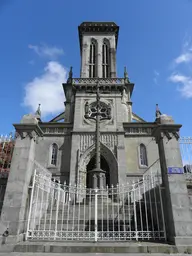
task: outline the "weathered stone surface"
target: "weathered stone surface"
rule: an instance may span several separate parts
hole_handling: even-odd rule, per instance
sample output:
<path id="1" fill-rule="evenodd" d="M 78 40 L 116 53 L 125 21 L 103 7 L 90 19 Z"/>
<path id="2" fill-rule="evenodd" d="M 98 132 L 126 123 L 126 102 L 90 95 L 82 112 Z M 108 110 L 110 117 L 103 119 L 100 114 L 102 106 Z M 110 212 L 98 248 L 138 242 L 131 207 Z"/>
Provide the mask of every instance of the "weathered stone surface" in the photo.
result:
<path id="1" fill-rule="evenodd" d="M 55 255 L 66 254 L 71 255 L 75 253 L 77 255 L 81 255 L 85 253 L 89 255 L 103 254 L 106 253 L 109 255 L 118 255 L 118 254 L 122 255 L 126 254 L 137 255 L 145 255 L 149 254 L 152 255 L 158 253 L 158 255 L 174 254 L 179 255 L 179 253 L 183 253 L 188 254 L 192 252 L 192 246 L 177 246 L 165 244 L 161 244 L 157 243 L 157 244 L 145 242 L 135 242 L 123 243 L 119 242 L 115 244 L 108 242 L 110 243 L 105 242 L 101 244 L 97 243 L 81 243 L 67 242 L 63 243 L 57 242 L 58 243 L 48 242 L 24 242 L 14 246 L 5 247 L 3 246 L 0 248 L 0 252 L 12 251 L 19 253 L 27 255 L 31 253 L 35 253 L 35 255 Z"/>
<path id="2" fill-rule="evenodd" d="M 26 116 L 25 114 L 21 120 L 21 124 L 37 124 L 38 122 L 38 120 L 35 115 L 31 114 L 26 114 Z"/>
<path id="3" fill-rule="evenodd" d="M 163 197 L 164 207 L 165 223 L 168 240 L 175 243 L 184 244 L 188 244 L 189 237 L 192 238 L 192 218 L 191 214 L 190 205 L 186 183 L 185 176 L 181 174 L 168 174 L 168 167 L 182 167 L 182 163 L 180 151 L 179 147 L 179 143 L 175 135 L 179 130 L 179 125 L 160 124 L 154 131 L 159 150 L 160 162 L 162 175 L 163 185 L 165 188 L 164 199 Z M 183 239 L 177 239 L 177 237 L 183 237 Z M 185 238 L 187 239 L 185 243 Z"/>

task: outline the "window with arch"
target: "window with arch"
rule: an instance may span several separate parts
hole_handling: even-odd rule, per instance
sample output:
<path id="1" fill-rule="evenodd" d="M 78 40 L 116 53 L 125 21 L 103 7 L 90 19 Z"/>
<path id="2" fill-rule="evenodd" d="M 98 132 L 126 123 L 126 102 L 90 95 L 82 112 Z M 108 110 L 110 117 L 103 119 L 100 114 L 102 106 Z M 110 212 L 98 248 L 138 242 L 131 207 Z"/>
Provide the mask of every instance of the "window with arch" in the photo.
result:
<path id="1" fill-rule="evenodd" d="M 89 61 L 89 77 L 92 78 L 96 77 L 96 40 L 92 39 L 91 42 L 90 46 Z"/>
<path id="2" fill-rule="evenodd" d="M 57 164 L 58 149 L 58 145 L 55 143 L 54 142 L 51 146 L 51 165 L 52 165 L 56 166 Z"/>
<path id="3" fill-rule="evenodd" d="M 109 44 L 108 40 L 105 39 L 102 46 L 102 76 L 103 78 L 107 78 L 110 77 L 109 66 Z"/>
<path id="4" fill-rule="evenodd" d="M 147 167 L 148 166 L 147 153 L 146 146 L 144 144 L 140 144 L 139 149 L 140 165 L 143 167 Z"/>

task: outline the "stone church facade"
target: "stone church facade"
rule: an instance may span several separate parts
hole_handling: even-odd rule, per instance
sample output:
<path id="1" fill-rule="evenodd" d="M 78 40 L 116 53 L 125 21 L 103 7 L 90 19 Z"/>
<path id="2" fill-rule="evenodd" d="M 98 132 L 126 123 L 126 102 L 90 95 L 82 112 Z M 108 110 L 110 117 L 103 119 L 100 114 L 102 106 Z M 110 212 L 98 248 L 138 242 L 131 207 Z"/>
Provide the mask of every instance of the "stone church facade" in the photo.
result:
<path id="1" fill-rule="evenodd" d="M 65 111 L 54 118 L 49 122 L 42 122 L 40 106 L 35 114 L 24 115 L 20 123 L 14 125 L 17 136 L 11 164 L 11 168 L 4 200 L 1 217 L 0 229 L 2 233 L 8 228 L 10 242 L 23 240 L 27 230 L 30 199 L 29 192 L 35 167 L 47 171 L 62 184 L 70 186 L 83 186 L 91 189 L 92 185 L 89 181 L 89 172 L 95 167 L 96 137 L 96 122 L 97 110 L 96 105 L 97 101 L 96 92 L 99 86 L 100 100 L 99 98 L 100 110 L 99 136 L 100 142 L 100 166 L 105 174 L 107 187 L 118 186 L 132 182 L 136 179 L 143 179 L 144 175 L 157 173 L 161 175 L 164 190 L 163 195 L 165 230 L 167 240 L 177 244 L 190 244 L 192 233 L 192 220 L 188 195 L 185 178 L 182 174 L 183 167 L 178 140 L 181 125 L 176 125 L 171 117 L 161 114 L 157 105 L 155 122 L 147 122 L 132 111 L 132 94 L 135 86 L 129 79 L 126 69 L 124 71 L 124 77 L 118 79 L 116 67 L 116 56 L 119 27 L 113 22 L 84 22 L 78 27 L 80 44 L 81 62 L 80 78 L 74 78 L 71 67 L 67 82 L 62 85 L 65 95 Z"/>
<path id="2" fill-rule="evenodd" d="M 132 102 L 131 98 L 134 88 L 134 84 L 130 82 L 125 71 L 125 77 L 121 78 L 117 78 L 116 65 L 116 55 L 119 27 L 114 23 L 88 23 L 84 22 L 79 27 L 79 33 L 81 57 L 81 71 L 80 78 L 69 77 L 67 83 L 63 85 L 66 98 L 65 107 L 65 111 L 48 123 L 39 123 L 40 126 L 44 133 L 43 140 L 40 140 L 36 146 L 35 159 L 41 164 L 50 170 L 55 175 L 57 175 L 71 184 L 80 183 L 86 185 L 87 166 L 95 154 L 94 142 L 96 121 L 85 118 L 85 104 L 88 103 L 90 110 L 89 115 L 94 115 L 94 105 L 96 101 L 96 86 L 99 81 L 100 88 L 102 109 L 104 117 L 109 105 L 111 109 L 111 118 L 100 122 L 101 141 L 101 155 L 104 159 L 103 162 L 110 171 L 108 185 L 114 185 L 123 183 L 131 177 L 141 175 L 159 159 L 157 143 L 152 139 L 151 134 L 154 123 L 149 123 L 145 121 L 132 112 Z M 55 164 L 51 164 L 53 145 L 57 146 L 57 160 Z M 61 121 L 64 117 L 64 122 Z"/>

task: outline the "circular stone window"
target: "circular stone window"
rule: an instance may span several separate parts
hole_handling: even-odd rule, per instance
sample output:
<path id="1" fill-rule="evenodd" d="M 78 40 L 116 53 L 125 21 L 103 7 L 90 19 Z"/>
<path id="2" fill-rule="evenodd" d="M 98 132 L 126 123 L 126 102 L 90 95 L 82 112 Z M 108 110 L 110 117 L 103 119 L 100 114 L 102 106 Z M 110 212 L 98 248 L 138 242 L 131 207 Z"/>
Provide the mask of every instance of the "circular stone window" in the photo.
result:
<path id="1" fill-rule="evenodd" d="M 100 116 L 102 120 L 102 118 L 106 119 L 110 119 L 111 117 L 111 109 L 110 105 L 105 104 L 107 103 L 101 102 L 100 103 Z M 89 109 L 87 115 L 88 113 L 88 118 L 90 117 L 96 119 L 97 111 L 97 102 L 94 102 L 90 104 Z"/>

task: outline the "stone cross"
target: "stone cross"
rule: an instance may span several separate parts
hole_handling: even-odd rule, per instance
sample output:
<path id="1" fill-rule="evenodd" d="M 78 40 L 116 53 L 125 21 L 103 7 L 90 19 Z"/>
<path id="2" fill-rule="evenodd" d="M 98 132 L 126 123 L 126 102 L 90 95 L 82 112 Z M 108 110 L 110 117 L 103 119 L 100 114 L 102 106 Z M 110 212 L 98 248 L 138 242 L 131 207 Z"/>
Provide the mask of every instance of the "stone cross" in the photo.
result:
<path id="1" fill-rule="evenodd" d="M 106 182 L 105 171 L 102 170 L 101 167 L 100 159 L 101 155 L 100 151 L 101 147 L 100 142 L 100 126 L 101 114 L 100 95 L 100 91 L 99 78 L 97 82 L 96 97 L 96 130 L 95 139 L 96 137 L 95 143 L 96 161 L 96 165 L 94 169 L 90 171 L 91 175 L 92 182 L 91 182 L 94 189 L 99 188 L 105 188 L 106 186 Z M 94 119 L 95 121 L 95 118 L 91 117 L 89 117 L 87 112 L 88 104 L 87 102 L 86 104 L 86 109 L 85 118 L 90 119 Z M 102 120 L 107 119 L 109 119 L 110 115 L 109 117 L 103 118 L 102 119 Z"/>

